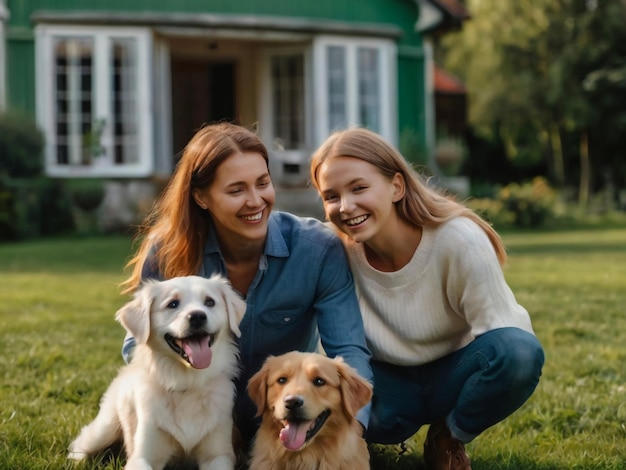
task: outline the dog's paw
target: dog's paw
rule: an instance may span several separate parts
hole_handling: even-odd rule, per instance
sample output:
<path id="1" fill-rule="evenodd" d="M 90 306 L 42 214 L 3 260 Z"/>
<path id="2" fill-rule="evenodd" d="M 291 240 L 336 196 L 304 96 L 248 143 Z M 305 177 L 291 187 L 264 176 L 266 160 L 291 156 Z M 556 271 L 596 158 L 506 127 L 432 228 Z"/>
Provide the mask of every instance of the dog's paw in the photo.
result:
<path id="1" fill-rule="evenodd" d="M 70 450 L 70 451 L 67 456 L 68 459 L 73 461 L 78 462 L 85 460 L 88 456 L 87 454 L 83 452 L 79 452 Z"/>

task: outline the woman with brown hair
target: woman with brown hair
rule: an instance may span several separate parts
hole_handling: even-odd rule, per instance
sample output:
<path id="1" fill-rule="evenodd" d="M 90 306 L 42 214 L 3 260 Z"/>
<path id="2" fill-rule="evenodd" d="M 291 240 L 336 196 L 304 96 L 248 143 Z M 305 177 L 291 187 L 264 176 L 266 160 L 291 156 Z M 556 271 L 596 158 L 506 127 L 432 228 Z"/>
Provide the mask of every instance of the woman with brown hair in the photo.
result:
<path id="1" fill-rule="evenodd" d="M 248 443 L 257 428 L 256 410 L 246 391 L 247 382 L 269 355 L 277 355 L 294 350 L 309 352 L 317 350 L 320 339 L 325 352 L 332 357 L 340 355 L 366 379 L 371 379 L 370 356 L 365 344 L 364 332 L 352 277 L 342 244 L 334 232 L 316 219 L 297 217 L 286 212 L 272 211 L 275 195 L 268 167 L 268 152 L 254 132 L 226 122 L 207 126 L 199 130 L 187 145 L 168 186 L 146 219 L 138 234 L 138 251 L 128 264 L 132 271 L 129 278 L 122 284 L 125 293 L 132 293 L 147 278 L 165 279 L 194 274 L 208 277 L 215 273 L 225 275 L 246 301 L 247 309 L 240 326 L 241 336 L 239 340 L 241 372 L 236 383 L 235 423 Z M 134 338 L 126 338 L 123 347 L 124 359 L 131 360 Z M 366 406 L 357 417 L 366 426 L 369 412 Z"/>
<path id="2" fill-rule="evenodd" d="M 311 163 L 311 179 L 322 198 L 326 215 L 342 236 L 354 277 L 372 360 L 374 395 L 366 437 L 368 441 L 386 444 L 403 442 L 417 432 L 422 425 L 431 424 L 424 446 L 424 457 L 429 469 L 471 469 L 464 446 L 489 427 L 506 418 L 530 397 L 538 383 L 544 360 L 543 350 L 534 334 L 528 313 L 516 300 L 506 282 L 502 269 L 507 256 L 501 239 L 492 227 L 471 210 L 429 186 L 394 147 L 373 132 L 357 127 L 332 134 L 314 154 Z"/>

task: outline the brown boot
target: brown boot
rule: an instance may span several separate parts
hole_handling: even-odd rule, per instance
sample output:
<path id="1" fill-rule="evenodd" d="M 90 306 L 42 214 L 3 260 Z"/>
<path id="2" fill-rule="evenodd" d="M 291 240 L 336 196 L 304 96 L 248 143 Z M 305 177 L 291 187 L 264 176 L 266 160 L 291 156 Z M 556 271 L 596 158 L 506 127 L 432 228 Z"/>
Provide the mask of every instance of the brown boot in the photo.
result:
<path id="1" fill-rule="evenodd" d="M 426 465 L 429 470 L 471 470 L 470 461 L 466 453 L 463 443 L 453 438 L 444 420 L 440 420 L 430 425 L 424 445 L 424 458 Z"/>

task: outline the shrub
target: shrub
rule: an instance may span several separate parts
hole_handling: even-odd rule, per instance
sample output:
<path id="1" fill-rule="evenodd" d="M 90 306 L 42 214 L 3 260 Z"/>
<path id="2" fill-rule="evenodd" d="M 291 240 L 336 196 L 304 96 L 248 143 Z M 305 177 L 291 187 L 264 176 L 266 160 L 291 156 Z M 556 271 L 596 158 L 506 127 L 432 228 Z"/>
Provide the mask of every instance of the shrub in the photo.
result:
<path id="1" fill-rule="evenodd" d="M 6 178 L 0 178 L 0 240 L 18 240 L 43 236 L 66 233 L 74 229 L 74 221 L 71 211 L 71 202 L 61 182 L 44 177 L 35 178 L 14 178 L 10 180 Z"/>
<path id="2" fill-rule="evenodd" d="M 459 175 L 463 164 L 467 156 L 467 149 L 466 145 L 461 138 L 444 136 L 439 138 L 437 141 L 435 149 L 435 162 L 441 173 L 445 176 L 455 176 Z"/>
<path id="3" fill-rule="evenodd" d="M 498 195 L 498 199 L 502 202 L 505 210 L 511 213 L 513 217 L 513 225 L 520 228 L 545 226 L 555 216 L 555 207 L 557 200 L 557 194 L 555 190 L 550 187 L 546 179 L 542 177 L 536 177 L 530 182 L 522 184 L 513 183 L 501 189 Z"/>
<path id="4" fill-rule="evenodd" d="M 499 228 L 533 228 L 544 227 L 554 220 L 556 215 L 557 197 L 556 191 L 548 185 L 547 181 L 541 177 L 536 177 L 532 181 L 522 184 L 512 183 L 496 191 L 496 198 L 480 198 L 469 200 L 466 205 Z"/>
<path id="5" fill-rule="evenodd" d="M 10 177 L 19 178 L 37 176 L 42 173 L 43 165 L 43 158 L 44 138 L 42 133 L 38 128 L 34 120 L 28 115 L 22 112 L 14 111 L 0 113 L 0 173 Z"/>
<path id="6" fill-rule="evenodd" d="M 95 210 L 101 205 L 105 195 L 105 187 L 103 181 L 98 179 L 74 179 L 72 180 L 67 180 L 65 183 L 72 200 L 78 208 L 86 212 L 90 212 Z"/>
<path id="7" fill-rule="evenodd" d="M 43 171 L 43 158 L 44 140 L 43 135 L 30 115 L 20 111 L 0 112 L 0 240 L 17 240 L 69 232 L 75 227 L 69 198 L 61 181 L 50 179 L 42 175 Z"/>
<path id="8" fill-rule="evenodd" d="M 483 218 L 497 228 L 502 228 L 511 227 L 513 224 L 514 217 L 512 213 L 506 210 L 502 201 L 489 198 L 468 199 L 466 205 L 473 210 Z"/>

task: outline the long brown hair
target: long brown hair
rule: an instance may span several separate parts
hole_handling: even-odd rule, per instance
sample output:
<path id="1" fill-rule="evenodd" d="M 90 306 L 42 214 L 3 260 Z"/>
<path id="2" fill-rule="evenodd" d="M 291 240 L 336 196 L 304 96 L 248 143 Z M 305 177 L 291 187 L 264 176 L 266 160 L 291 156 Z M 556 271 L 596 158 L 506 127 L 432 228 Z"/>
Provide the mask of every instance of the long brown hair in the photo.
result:
<path id="1" fill-rule="evenodd" d="M 458 216 L 464 216 L 476 222 L 486 233 L 494 248 L 501 266 L 506 262 L 506 252 L 500 237 L 491 225 L 470 209 L 442 192 L 428 185 L 424 176 L 418 173 L 396 149 L 377 134 L 364 128 L 349 128 L 332 134 L 312 156 L 310 171 L 312 184 L 319 192 L 318 169 L 323 162 L 334 157 L 344 156 L 357 158 L 372 164 L 384 175 L 390 179 L 398 172 L 403 178 L 406 185 L 405 196 L 394 205 L 400 218 L 414 226 L 437 226 Z"/>
<path id="2" fill-rule="evenodd" d="M 162 277 L 166 279 L 179 276 L 196 274 L 200 268 L 202 251 L 205 243 L 210 225 L 210 217 L 207 211 L 199 207 L 193 197 L 193 191 L 207 188 L 213 183 L 217 168 L 230 156 L 238 152 L 253 152 L 261 155 L 268 162 L 267 149 L 256 134 L 243 127 L 228 123 L 218 123 L 204 126 L 194 135 L 187 145 L 173 175 L 164 191 L 138 229 L 133 244 L 140 247 L 126 266 L 131 272 L 129 278 L 121 283 L 122 293 L 131 293 L 141 284 L 142 268 L 152 254 Z"/>

